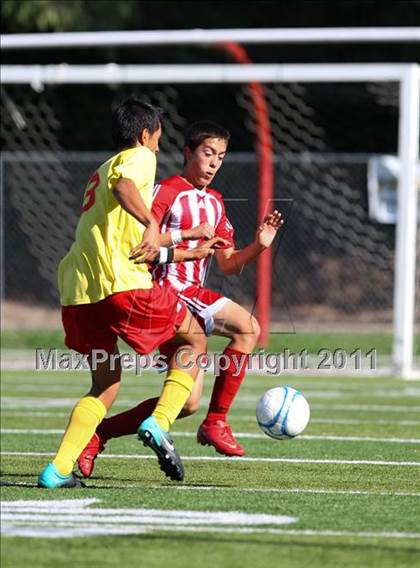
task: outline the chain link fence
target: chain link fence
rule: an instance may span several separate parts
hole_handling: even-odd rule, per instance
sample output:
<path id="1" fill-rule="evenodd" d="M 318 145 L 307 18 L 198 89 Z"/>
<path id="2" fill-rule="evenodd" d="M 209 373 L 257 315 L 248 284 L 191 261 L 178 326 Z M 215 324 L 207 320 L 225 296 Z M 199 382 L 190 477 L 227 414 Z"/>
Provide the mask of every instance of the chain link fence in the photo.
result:
<path id="1" fill-rule="evenodd" d="M 362 331 L 370 327 L 391 330 L 393 298 L 395 227 L 372 221 L 368 213 L 367 164 L 372 154 L 395 154 L 397 149 L 398 119 L 398 99 L 394 84 L 301 85 L 281 84 L 264 85 L 274 145 L 275 207 L 281 210 L 287 221 L 273 251 L 272 331 L 291 332 L 298 326 L 335 329 L 339 326 Z M 57 307 L 56 266 L 72 242 L 85 184 L 97 165 L 109 157 L 109 107 L 116 94 L 115 88 L 103 87 L 97 106 L 75 112 L 75 88 L 60 86 L 37 93 L 29 87 L 11 88 L 2 91 L 3 132 L 2 180 L 4 233 L 4 296 L 6 300 Z M 226 200 L 228 214 L 235 229 L 237 247 L 245 246 L 253 239 L 256 228 L 258 161 L 253 148 L 256 122 L 247 87 L 235 85 L 142 87 L 143 98 L 162 107 L 166 112 L 157 179 L 179 172 L 182 167 L 182 136 L 186 123 L 203 118 L 214 119 L 233 131 L 231 149 L 214 183 Z M 216 288 L 252 310 L 256 302 L 255 266 L 247 267 L 239 276 L 224 278 L 213 264 L 206 284 Z M 92 87 L 92 101 L 100 92 Z M 416 322 L 420 319 L 417 301 Z"/>

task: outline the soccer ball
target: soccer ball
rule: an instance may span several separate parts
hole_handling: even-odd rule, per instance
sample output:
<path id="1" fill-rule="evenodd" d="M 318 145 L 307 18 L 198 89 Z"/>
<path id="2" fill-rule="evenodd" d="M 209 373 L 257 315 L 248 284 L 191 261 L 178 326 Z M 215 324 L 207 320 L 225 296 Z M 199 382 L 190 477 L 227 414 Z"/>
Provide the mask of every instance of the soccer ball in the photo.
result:
<path id="1" fill-rule="evenodd" d="M 303 432 L 309 422 L 310 414 L 310 410 L 309 405 L 303 394 L 299 391 L 287 386 L 283 386 L 270 389 L 259 399 L 256 409 L 257 422 L 264 433 L 273 438 L 278 439 L 293 438 Z"/>

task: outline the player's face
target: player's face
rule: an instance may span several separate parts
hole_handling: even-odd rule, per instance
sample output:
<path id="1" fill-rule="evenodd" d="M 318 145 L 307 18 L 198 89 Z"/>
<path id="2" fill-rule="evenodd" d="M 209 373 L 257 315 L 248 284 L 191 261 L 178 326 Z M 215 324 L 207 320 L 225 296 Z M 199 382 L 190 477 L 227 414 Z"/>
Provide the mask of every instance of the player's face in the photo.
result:
<path id="1" fill-rule="evenodd" d="M 221 166 L 227 150 L 227 141 L 221 138 L 207 138 L 192 152 L 188 147 L 185 154 L 186 160 L 186 164 L 184 172 L 187 178 L 195 187 L 200 188 L 208 186 Z"/>
<path id="2" fill-rule="evenodd" d="M 158 128 L 155 132 L 151 133 L 146 129 L 142 131 L 142 140 L 143 144 L 151 150 L 155 154 L 159 152 L 159 140 L 162 134 L 162 129 L 160 123 Z"/>

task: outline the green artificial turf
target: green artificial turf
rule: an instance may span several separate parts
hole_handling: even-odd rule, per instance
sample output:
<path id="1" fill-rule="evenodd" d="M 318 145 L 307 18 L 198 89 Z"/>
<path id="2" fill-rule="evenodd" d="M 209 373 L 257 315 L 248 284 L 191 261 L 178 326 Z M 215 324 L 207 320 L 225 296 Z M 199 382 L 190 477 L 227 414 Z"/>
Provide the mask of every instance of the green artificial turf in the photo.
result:
<path id="1" fill-rule="evenodd" d="M 212 448 L 196 445 L 195 432 L 205 412 L 211 390 L 212 376 L 207 374 L 201 410 L 196 415 L 176 422 L 173 432 L 175 443 L 184 460 L 186 479 L 181 485 L 167 481 L 150 451 L 141 445 L 134 435 L 109 441 L 105 451 L 97 460 L 93 476 L 84 489 L 49 491 L 36 488 L 37 475 L 56 450 L 73 402 L 86 392 L 90 375 L 85 372 L 38 372 L 5 370 L 2 377 L 2 501 L 51 501 L 93 499 L 80 515 L 64 517 L 65 531 L 82 526 L 85 513 L 91 516 L 85 526 L 96 526 L 108 520 L 115 526 L 124 526 L 118 518 L 138 509 L 176 511 L 193 511 L 283 515 L 294 517 L 297 521 L 288 525 L 265 524 L 242 533 L 234 522 L 227 531 L 219 526 L 194 526 L 185 519 L 183 528 L 147 524 L 145 534 L 100 535 L 69 538 L 46 538 L 49 530 L 57 526 L 57 517 L 47 511 L 39 522 L 28 511 L 19 522 L 45 532 L 31 538 L 2 535 L 2 567 L 109 567 L 113 566 L 170 567 L 198 566 L 202 568 L 229 567 L 251 568 L 273 566 L 307 567 L 412 567 L 420 560 L 420 383 L 388 378 L 368 378 L 361 376 L 283 376 L 248 375 L 230 414 L 230 422 L 250 459 L 221 459 Z M 257 426 L 254 416 L 256 401 L 266 389 L 285 383 L 301 389 L 311 405 L 311 422 L 303 435 L 293 440 L 277 441 L 266 437 Z M 111 413 L 123 410 L 160 391 L 162 376 L 146 372 L 141 376 L 126 372 L 118 400 Z M 2 527 L 11 521 L 5 516 Z"/>
<path id="2" fill-rule="evenodd" d="M 322 349 L 328 349 L 332 351 L 336 349 L 344 349 L 348 354 L 356 349 L 360 349 L 364 352 L 375 349 L 382 355 L 390 355 L 392 348 L 392 335 L 388 333 L 364 333 L 338 332 L 330 333 L 308 332 L 300 333 L 271 333 L 269 337 L 269 343 L 265 351 L 281 352 L 285 349 L 295 352 L 299 352 L 305 349 L 310 353 L 316 353 Z M 46 349 L 51 348 L 64 349 L 64 334 L 62 330 L 13 330 L 2 330 L 2 349 L 30 349 L 41 348 Z M 226 338 L 210 337 L 209 342 L 209 350 L 223 350 L 227 343 Z"/>

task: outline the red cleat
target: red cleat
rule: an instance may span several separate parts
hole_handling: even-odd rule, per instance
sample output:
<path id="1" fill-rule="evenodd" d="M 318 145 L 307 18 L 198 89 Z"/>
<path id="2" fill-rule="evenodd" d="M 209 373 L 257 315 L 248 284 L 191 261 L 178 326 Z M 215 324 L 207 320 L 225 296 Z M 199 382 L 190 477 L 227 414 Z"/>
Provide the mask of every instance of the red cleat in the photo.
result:
<path id="1" fill-rule="evenodd" d="M 214 446 L 217 452 L 223 455 L 230 456 L 243 456 L 245 452 L 235 439 L 229 426 L 227 423 L 221 420 L 218 420 L 212 423 L 203 422 L 200 426 L 197 433 L 197 442 L 202 445 L 209 445 Z"/>
<path id="2" fill-rule="evenodd" d="M 105 443 L 99 437 L 95 432 L 91 439 L 85 447 L 81 453 L 77 461 L 80 473 L 86 478 L 89 478 L 93 472 L 94 466 L 94 462 L 99 453 L 103 451 L 105 447 Z"/>

